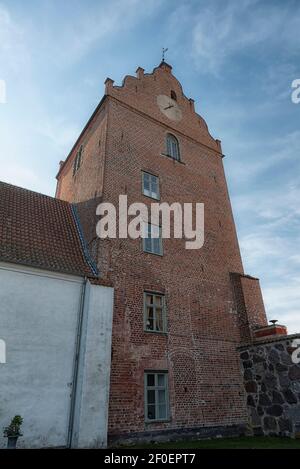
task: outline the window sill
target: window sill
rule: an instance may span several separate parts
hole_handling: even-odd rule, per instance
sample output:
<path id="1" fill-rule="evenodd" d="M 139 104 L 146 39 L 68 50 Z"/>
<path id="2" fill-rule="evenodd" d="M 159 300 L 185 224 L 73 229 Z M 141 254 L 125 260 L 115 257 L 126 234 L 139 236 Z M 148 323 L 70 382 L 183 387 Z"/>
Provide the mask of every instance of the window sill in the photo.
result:
<path id="1" fill-rule="evenodd" d="M 180 160 L 178 160 L 167 154 L 163 153 L 161 153 L 161 156 L 165 157 L 175 162 L 176 163 L 184 165 L 186 165 L 186 163 L 184 161 Z"/>
<path id="2" fill-rule="evenodd" d="M 167 419 L 163 419 L 151 420 L 145 419 L 145 424 L 151 424 L 162 423 L 166 423 L 171 422 L 171 418 L 165 418 Z"/>
<path id="3" fill-rule="evenodd" d="M 143 196 L 152 200 L 160 201 L 160 197 L 158 197 L 158 198 L 147 195 L 144 193 L 142 193 Z"/>
<path id="4" fill-rule="evenodd" d="M 168 334 L 168 332 L 162 331 L 155 331 L 144 329 L 144 331 L 145 333 L 156 334 L 167 336 Z"/>
<path id="5" fill-rule="evenodd" d="M 149 251 L 147 251 L 143 250 L 143 253 L 157 256 L 162 257 L 163 257 L 163 253 L 156 253 Z"/>

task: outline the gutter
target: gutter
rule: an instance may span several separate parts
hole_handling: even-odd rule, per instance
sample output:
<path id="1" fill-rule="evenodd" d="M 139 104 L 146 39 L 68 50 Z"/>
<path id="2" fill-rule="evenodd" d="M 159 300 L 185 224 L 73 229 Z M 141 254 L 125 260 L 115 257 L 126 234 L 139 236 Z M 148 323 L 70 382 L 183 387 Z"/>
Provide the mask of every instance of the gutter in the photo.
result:
<path id="1" fill-rule="evenodd" d="M 70 205 L 73 216 L 76 226 L 80 241 L 82 250 L 83 252 L 84 258 L 91 270 L 94 276 L 97 277 L 99 276 L 99 272 L 96 264 L 91 257 L 86 243 L 78 214 L 77 209 L 75 204 L 71 203 Z"/>

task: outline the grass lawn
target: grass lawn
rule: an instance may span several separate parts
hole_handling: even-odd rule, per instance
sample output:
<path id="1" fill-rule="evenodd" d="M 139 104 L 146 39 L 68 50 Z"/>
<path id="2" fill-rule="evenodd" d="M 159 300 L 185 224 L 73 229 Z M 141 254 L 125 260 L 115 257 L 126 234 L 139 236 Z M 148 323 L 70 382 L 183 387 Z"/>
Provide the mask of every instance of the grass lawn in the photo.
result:
<path id="1" fill-rule="evenodd" d="M 148 443 L 126 447 L 126 448 L 141 449 L 187 449 L 185 448 L 194 449 L 237 449 L 241 448 L 248 449 L 287 449 L 291 448 L 300 449 L 300 439 L 295 440 L 290 438 L 270 437 L 241 437 L 237 438 L 224 438 L 204 440 L 185 441 L 177 442 L 169 442 L 153 444 Z M 125 449 L 125 446 L 121 447 Z"/>

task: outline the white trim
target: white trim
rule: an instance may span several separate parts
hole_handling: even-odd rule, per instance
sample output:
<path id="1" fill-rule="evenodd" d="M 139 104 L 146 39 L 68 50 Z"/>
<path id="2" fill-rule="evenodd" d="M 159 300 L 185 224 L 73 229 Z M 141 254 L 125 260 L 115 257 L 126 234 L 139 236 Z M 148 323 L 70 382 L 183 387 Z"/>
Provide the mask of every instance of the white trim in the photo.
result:
<path id="1" fill-rule="evenodd" d="M 19 264 L 12 263 L 8 263 L 0 261 L 0 270 L 4 270 L 14 272 L 30 275 L 55 279 L 58 279 L 71 282 L 82 284 L 84 280 L 84 277 L 67 274 L 60 273 L 27 266 Z"/>

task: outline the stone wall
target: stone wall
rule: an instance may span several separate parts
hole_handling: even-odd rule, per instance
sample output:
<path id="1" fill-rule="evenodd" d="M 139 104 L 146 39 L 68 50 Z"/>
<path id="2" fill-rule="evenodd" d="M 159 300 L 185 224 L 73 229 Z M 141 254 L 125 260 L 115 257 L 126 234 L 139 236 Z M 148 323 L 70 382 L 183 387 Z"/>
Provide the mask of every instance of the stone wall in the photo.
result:
<path id="1" fill-rule="evenodd" d="M 245 386 L 250 425 L 254 434 L 289 436 L 294 437 L 300 432 L 300 364 L 293 363 L 292 356 L 295 349 L 293 345 L 295 339 L 300 340 L 300 334 L 258 341 L 256 344 L 248 345 L 239 348 Z"/>

